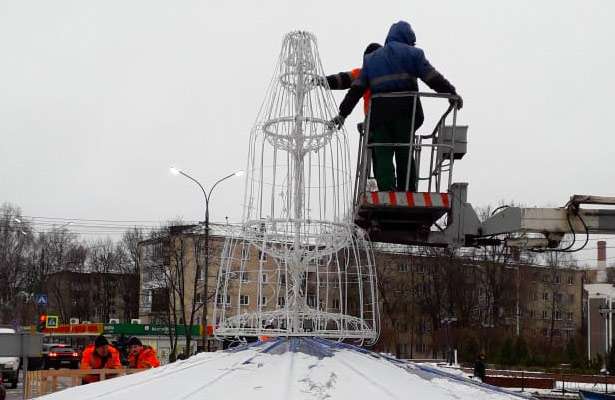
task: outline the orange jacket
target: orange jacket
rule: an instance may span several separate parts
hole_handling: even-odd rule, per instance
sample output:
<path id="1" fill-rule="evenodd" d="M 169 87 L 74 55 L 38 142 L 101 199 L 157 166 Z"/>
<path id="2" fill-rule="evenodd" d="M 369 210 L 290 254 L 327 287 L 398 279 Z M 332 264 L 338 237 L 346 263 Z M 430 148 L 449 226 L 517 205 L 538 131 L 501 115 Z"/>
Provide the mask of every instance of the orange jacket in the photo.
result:
<path id="1" fill-rule="evenodd" d="M 367 114 L 369 109 L 369 105 L 371 97 L 371 91 L 368 87 L 363 94 L 364 106 L 364 112 L 366 116 Z M 350 71 L 352 78 L 353 81 L 359 78 L 361 73 L 361 68 L 356 68 Z"/>
<path id="2" fill-rule="evenodd" d="M 104 358 L 100 357 L 95 351 L 95 347 L 92 343 L 84 349 L 81 360 L 80 369 L 118 369 L 122 368 L 119 352 L 112 346 L 108 344 L 108 356 Z M 84 383 L 89 383 L 96 382 L 100 379 L 98 375 L 88 375 L 83 378 Z"/>
<path id="3" fill-rule="evenodd" d="M 155 349 L 149 346 L 143 346 L 142 350 L 138 352 L 134 352 L 130 354 L 128 359 L 129 363 L 129 368 L 135 368 L 139 369 L 160 367 L 160 362 L 157 356 Z"/>
<path id="4" fill-rule="evenodd" d="M 345 90 L 351 87 L 353 82 L 359 78 L 361 74 L 361 68 L 355 68 L 350 71 L 342 72 L 336 74 L 327 76 L 326 79 L 331 90 Z M 371 92 L 368 87 L 363 93 L 364 107 L 364 113 L 367 114 L 371 97 Z"/>

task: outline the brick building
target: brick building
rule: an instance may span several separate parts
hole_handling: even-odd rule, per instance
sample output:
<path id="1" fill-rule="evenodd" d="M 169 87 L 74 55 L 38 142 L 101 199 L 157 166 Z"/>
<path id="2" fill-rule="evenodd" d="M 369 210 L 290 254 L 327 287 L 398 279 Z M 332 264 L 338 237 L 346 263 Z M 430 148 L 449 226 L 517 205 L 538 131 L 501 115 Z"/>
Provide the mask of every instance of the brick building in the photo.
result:
<path id="1" fill-rule="evenodd" d="M 571 267 L 545 267 L 513 263 L 499 263 L 408 252 L 395 252 L 380 249 L 375 251 L 375 256 L 379 279 L 382 333 L 376 349 L 404 358 L 440 358 L 449 346 L 457 348 L 470 341 L 476 342 L 473 351 L 485 350 L 492 338 L 523 336 L 528 342 L 545 344 L 549 346 L 563 346 L 567 341 L 583 333 L 583 285 L 587 279 L 585 270 Z"/>
<path id="2" fill-rule="evenodd" d="M 135 274 L 90 272 L 60 271 L 47 275 L 44 285 L 44 290 L 48 295 L 49 303 L 46 310 L 49 315 L 58 315 L 61 323 L 68 324 L 71 318 L 76 318 L 82 321 L 88 321 L 100 323 L 106 323 L 111 319 L 116 319 L 122 322 L 129 322 L 133 319 L 138 317 L 139 300 L 138 296 L 139 286 L 139 277 Z"/>
<path id="3" fill-rule="evenodd" d="M 375 245 L 374 253 L 377 270 L 381 320 L 381 336 L 374 350 L 388 352 L 402 358 L 440 358 L 447 347 L 458 347 L 469 340 L 475 341 L 480 348 L 493 337 L 500 338 L 520 335 L 532 342 L 560 346 L 580 332 L 583 324 L 583 284 L 587 279 L 585 270 L 574 268 L 551 268 L 507 262 L 503 263 L 446 257 L 435 251 L 408 248 L 396 249 Z M 215 294 L 221 254 L 225 238 L 221 235 L 211 235 L 209 246 L 208 295 L 204 295 L 204 236 L 196 226 L 172 227 L 167 235 L 139 243 L 141 279 L 139 316 L 146 323 L 165 323 L 169 308 L 174 308 L 180 315 L 177 296 L 171 295 L 169 285 L 160 271 L 174 271 L 179 266 L 185 269 L 183 274 L 184 284 L 188 288 L 198 274 L 196 296 L 200 307 L 207 298 L 208 325 L 213 325 L 213 298 Z M 266 283 L 280 270 L 254 247 L 233 255 L 247 259 L 245 271 L 234 279 L 242 282 L 242 292 L 229 291 L 225 299 L 219 298 L 218 303 L 245 311 L 253 311 L 261 304 L 264 310 L 281 305 L 274 289 L 268 290 Z M 327 303 L 318 305 L 334 312 L 339 309 L 339 298 L 332 294 Z M 258 277 L 258 264 L 262 256 L 265 261 L 263 275 Z M 194 315 L 194 324 L 202 324 L 202 310 Z M 191 304 L 193 296 L 188 289 L 184 298 L 185 304 Z M 265 283 L 263 293 L 257 293 L 259 279 Z M 179 318 L 189 320 L 189 306 Z M 310 303 L 309 287 L 306 300 Z"/>

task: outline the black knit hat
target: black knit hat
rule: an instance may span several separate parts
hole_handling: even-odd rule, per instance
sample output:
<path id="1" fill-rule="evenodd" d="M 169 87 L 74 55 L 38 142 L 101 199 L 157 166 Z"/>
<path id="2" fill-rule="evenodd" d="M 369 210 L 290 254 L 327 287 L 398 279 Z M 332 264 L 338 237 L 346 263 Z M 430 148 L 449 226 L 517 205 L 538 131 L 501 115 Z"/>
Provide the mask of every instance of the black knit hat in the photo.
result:
<path id="1" fill-rule="evenodd" d="M 107 339 L 106 339 L 104 335 L 100 335 L 97 337 L 96 338 L 94 342 L 96 348 L 110 344 L 109 343 Z"/>
<path id="2" fill-rule="evenodd" d="M 128 341 L 128 346 L 133 346 L 135 345 L 142 346 L 142 342 L 136 337 L 132 336 Z"/>
<path id="3" fill-rule="evenodd" d="M 377 50 L 383 46 L 378 43 L 370 43 L 366 48 L 364 52 L 364 56 L 365 55 L 369 54 Z"/>

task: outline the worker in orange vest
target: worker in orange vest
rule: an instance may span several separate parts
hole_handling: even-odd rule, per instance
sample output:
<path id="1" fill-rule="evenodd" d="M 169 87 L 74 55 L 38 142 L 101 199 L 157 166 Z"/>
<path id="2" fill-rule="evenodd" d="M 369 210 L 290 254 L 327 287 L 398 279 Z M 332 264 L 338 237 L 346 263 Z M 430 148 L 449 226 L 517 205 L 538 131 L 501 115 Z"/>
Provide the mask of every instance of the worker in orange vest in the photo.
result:
<path id="1" fill-rule="evenodd" d="M 80 368 L 85 370 L 92 369 L 121 369 L 122 367 L 118 350 L 111 346 L 106 338 L 102 334 L 95 339 L 94 343 L 87 346 L 83 351 Z M 82 383 L 85 384 L 91 383 L 99 381 L 99 375 L 88 375 L 83 378 Z"/>
<path id="2" fill-rule="evenodd" d="M 160 362 L 157 356 L 155 349 L 149 346 L 144 346 L 140 340 L 136 337 L 131 337 L 128 342 L 129 355 L 128 359 L 129 363 L 129 368 L 142 369 L 160 367 Z"/>
<path id="3" fill-rule="evenodd" d="M 318 78 L 317 83 L 323 86 L 327 84 L 331 90 L 343 90 L 350 89 L 353 82 L 359 79 L 361 75 L 361 68 L 355 68 L 349 71 L 336 74 Z M 367 115 L 369 108 L 371 97 L 371 90 L 368 88 L 364 90 L 363 95 L 364 114 Z M 370 43 L 366 48 L 364 52 L 364 57 L 383 47 L 378 43 Z M 338 115 L 331 122 L 338 126 L 338 130 L 344 124 L 345 117 Z M 374 167 L 376 169 L 377 162 L 376 155 L 373 150 L 371 156 Z M 363 134 L 364 125 L 362 121 L 358 126 L 359 131 Z M 371 142 L 371 138 L 367 139 Z"/>
<path id="4" fill-rule="evenodd" d="M 343 90 L 350 89 L 352 82 L 359 78 L 361 74 L 361 68 L 354 68 L 352 70 L 317 78 L 316 83 L 323 86 L 327 83 L 331 90 Z M 364 112 L 366 115 L 369 109 L 369 104 L 371 96 L 371 92 L 368 88 L 363 94 L 364 106 Z M 364 57 L 382 47 L 379 43 L 370 43 L 364 51 Z"/>

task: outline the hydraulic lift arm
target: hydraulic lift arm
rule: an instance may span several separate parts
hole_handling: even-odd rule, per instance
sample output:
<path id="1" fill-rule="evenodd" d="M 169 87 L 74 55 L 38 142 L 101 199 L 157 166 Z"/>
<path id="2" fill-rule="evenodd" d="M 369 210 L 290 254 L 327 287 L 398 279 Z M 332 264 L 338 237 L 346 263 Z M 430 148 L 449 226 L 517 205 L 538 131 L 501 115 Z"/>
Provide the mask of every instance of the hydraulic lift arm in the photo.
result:
<path id="1" fill-rule="evenodd" d="M 482 222 L 478 232 L 477 239 L 499 235 L 513 233 L 521 234 L 521 238 L 508 240 L 506 244 L 510 246 L 541 248 L 557 248 L 565 234 L 615 234 L 615 209 L 593 208 L 582 208 L 581 205 L 606 206 L 615 206 L 615 197 L 590 196 L 586 195 L 573 195 L 565 207 L 553 208 L 532 208 L 508 207 L 499 212 Z"/>

